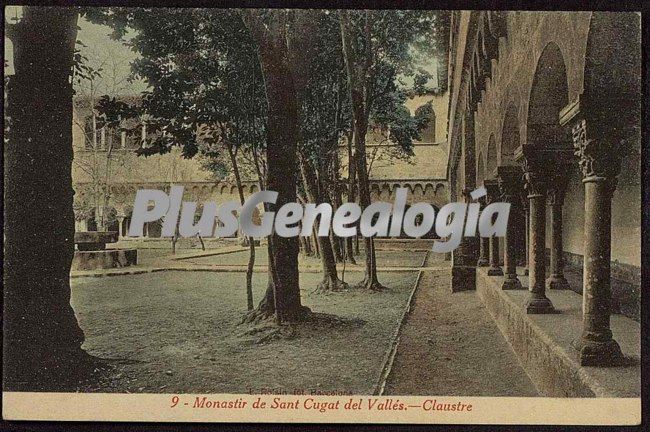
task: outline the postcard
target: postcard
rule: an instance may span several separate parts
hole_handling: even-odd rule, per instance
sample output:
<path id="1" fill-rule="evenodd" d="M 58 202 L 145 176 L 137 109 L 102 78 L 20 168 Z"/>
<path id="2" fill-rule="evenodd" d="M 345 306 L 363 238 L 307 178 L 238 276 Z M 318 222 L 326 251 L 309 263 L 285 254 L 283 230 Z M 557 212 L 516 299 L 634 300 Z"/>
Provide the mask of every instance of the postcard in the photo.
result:
<path id="1" fill-rule="evenodd" d="M 5 8 L 3 414 L 5 420 L 173 422 L 633 425 L 641 424 L 641 16 L 640 12 L 378 9 L 34 6 L 29 4 Z"/>

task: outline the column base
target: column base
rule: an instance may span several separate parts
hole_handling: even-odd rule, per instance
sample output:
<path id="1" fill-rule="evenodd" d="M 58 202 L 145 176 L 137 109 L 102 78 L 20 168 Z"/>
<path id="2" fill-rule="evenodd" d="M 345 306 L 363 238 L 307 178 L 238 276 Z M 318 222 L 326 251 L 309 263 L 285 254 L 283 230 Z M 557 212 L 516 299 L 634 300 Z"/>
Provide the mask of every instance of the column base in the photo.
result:
<path id="1" fill-rule="evenodd" d="M 516 275 L 512 275 L 510 276 L 506 276 L 506 278 L 503 283 L 501 289 L 504 290 L 518 290 L 523 289 L 523 287 Z"/>
<path id="2" fill-rule="evenodd" d="M 554 307 L 552 303 L 548 298 L 544 296 L 545 297 L 530 297 L 527 301 L 525 305 L 527 314 L 549 314 L 557 312 Z"/>
<path id="3" fill-rule="evenodd" d="M 490 267 L 487 272 L 488 276 L 503 276 L 503 270 L 499 267 Z"/>
<path id="4" fill-rule="evenodd" d="M 582 338 L 576 343 L 578 344 L 580 364 L 583 366 L 592 366 L 601 367 L 618 366 L 623 364 L 625 359 L 618 343 L 612 339 L 602 342 L 593 341 Z"/>
<path id="5" fill-rule="evenodd" d="M 456 292 L 476 289 L 476 271 L 475 267 L 471 266 L 452 266 L 451 273 L 451 291 Z"/>
<path id="6" fill-rule="evenodd" d="M 478 263 L 477 261 L 477 266 L 480 267 L 485 267 L 489 266 L 489 262 L 488 259 L 484 258 L 479 258 Z"/>
<path id="7" fill-rule="evenodd" d="M 546 281 L 546 285 L 547 289 L 552 289 L 561 290 L 570 289 L 569 284 L 563 275 L 552 274 Z"/>

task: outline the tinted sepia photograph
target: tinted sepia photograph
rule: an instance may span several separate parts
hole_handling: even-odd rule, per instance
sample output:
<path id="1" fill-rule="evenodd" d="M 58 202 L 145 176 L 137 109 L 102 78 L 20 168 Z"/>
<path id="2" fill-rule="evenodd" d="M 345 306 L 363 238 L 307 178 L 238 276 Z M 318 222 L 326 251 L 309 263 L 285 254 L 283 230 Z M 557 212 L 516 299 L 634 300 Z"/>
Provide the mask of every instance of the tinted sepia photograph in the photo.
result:
<path id="1" fill-rule="evenodd" d="M 3 418 L 10 420 L 222 421 L 291 422 L 638 424 L 641 420 L 641 373 L 642 91 L 641 16 L 640 12 L 384 9 L 24 6 L 4 8 L 4 198 Z M 549 403 L 530 415 L 536 403 Z"/>

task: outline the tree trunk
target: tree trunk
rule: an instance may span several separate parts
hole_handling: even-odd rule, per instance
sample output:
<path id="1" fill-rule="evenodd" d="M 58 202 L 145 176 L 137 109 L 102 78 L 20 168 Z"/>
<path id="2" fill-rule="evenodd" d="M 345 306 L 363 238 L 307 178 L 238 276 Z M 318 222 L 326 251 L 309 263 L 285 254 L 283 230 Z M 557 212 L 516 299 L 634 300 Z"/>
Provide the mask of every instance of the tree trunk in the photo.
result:
<path id="1" fill-rule="evenodd" d="M 255 259 L 255 243 L 253 237 L 249 237 L 248 241 L 249 245 L 249 257 L 246 276 L 247 309 L 250 311 L 254 309 L 254 303 L 252 287 L 252 282 Z M 244 192 L 236 156 L 235 152 L 231 143 L 227 139 L 225 143 L 228 151 L 235 178 L 241 205 L 243 206 L 245 202 Z"/>
<path id="2" fill-rule="evenodd" d="M 299 236 L 300 247 L 300 251 L 304 258 L 309 256 L 309 247 L 306 238 L 301 236 L 300 238 Z"/>
<path id="3" fill-rule="evenodd" d="M 353 131 L 351 130 L 348 134 L 347 138 L 348 158 L 348 202 L 356 202 L 356 164 L 353 152 Z M 353 242 L 353 238 L 351 237 L 346 238 L 346 253 L 348 260 L 353 264 L 357 264 L 354 256 L 359 254 L 358 241 L 358 236 L 355 236 L 356 242 L 356 250 L 354 247 Z"/>
<path id="4" fill-rule="evenodd" d="M 370 193 L 366 167 L 366 146 L 365 141 L 368 124 L 369 109 L 366 103 L 366 89 L 367 85 L 364 81 L 368 73 L 367 59 L 361 59 L 359 55 L 358 41 L 354 38 L 348 16 L 349 11 L 341 11 L 341 30 L 344 60 L 346 65 L 354 123 L 354 138 L 356 169 L 359 191 L 359 205 L 364 211 L 370 204 Z M 373 239 L 365 236 L 364 241 L 366 256 L 366 274 L 360 285 L 364 288 L 372 290 L 381 290 L 385 288 L 378 282 L 376 270 L 376 258 Z M 371 51 L 368 27 L 368 22 L 366 22 L 366 51 Z"/>
<path id="5" fill-rule="evenodd" d="M 335 257 L 333 247 L 329 236 L 316 236 L 319 247 L 321 260 L 323 268 L 323 279 L 318 286 L 318 291 L 336 291 L 346 289 L 347 285 L 338 278 Z M 312 163 L 303 156 L 300 159 L 301 172 L 305 189 L 310 201 L 317 204 L 320 203 L 320 195 L 317 182 L 316 174 Z"/>
<path id="6" fill-rule="evenodd" d="M 317 258 L 321 258 L 320 248 L 318 240 L 318 234 L 317 236 L 316 226 L 314 226 L 312 230 L 312 236 L 314 243 L 314 253 Z"/>
<path id="7" fill-rule="evenodd" d="M 24 7 L 23 19 L 8 31 L 14 47 L 15 71 L 8 84 L 8 140 L 5 144 L 5 216 L 4 365 L 5 390 L 37 390 L 59 389 L 90 371 L 91 359 L 80 347 L 85 338 L 70 304 L 71 291 L 69 275 L 74 252 L 74 223 L 72 178 L 71 173 L 73 156 L 72 137 L 72 95 L 71 76 L 78 15 L 74 9 L 61 7 Z"/>
<path id="8" fill-rule="evenodd" d="M 298 135 L 298 110 L 294 82 L 289 62 L 286 28 L 287 11 L 281 10 L 272 10 L 270 24 L 265 23 L 259 11 L 249 9 L 242 12 L 245 21 L 258 45 L 258 53 L 265 83 L 268 111 L 267 150 L 267 189 L 278 192 L 277 202 L 269 206 L 272 211 L 277 211 L 282 205 L 296 201 L 296 175 L 297 167 L 296 158 Z M 298 256 L 298 241 L 296 237 L 287 238 L 279 236 L 274 231 L 269 238 L 269 260 L 272 264 L 271 269 L 276 318 L 278 322 L 302 319 L 309 310 L 301 305 L 299 285 Z"/>
<path id="9" fill-rule="evenodd" d="M 331 184 L 337 185 L 336 179 L 330 179 L 330 186 L 323 190 L 329 189 L 330 191 L 329 195 L 331 204 L 334 212 L 342 205 L 342 199 L 339 191 L 337 186 L 331 187 Z M 334 253 L 336 258 L 337 263 L 342 263 L 344 259 L 345 250 L 340 237 L 336 236 L 332 229 L 330 230 Z"/>

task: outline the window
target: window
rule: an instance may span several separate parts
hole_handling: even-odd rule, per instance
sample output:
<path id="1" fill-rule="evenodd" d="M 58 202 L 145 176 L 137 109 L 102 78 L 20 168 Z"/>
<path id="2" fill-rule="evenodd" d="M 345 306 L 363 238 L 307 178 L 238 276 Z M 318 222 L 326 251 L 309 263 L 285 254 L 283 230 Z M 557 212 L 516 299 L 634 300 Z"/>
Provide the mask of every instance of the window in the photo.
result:
<path id="1" fill-rule="evenodd" d="M 84 124 L 84 137 L 85 149 L 89 150 L 93 149 L 95 142 L 99 148 L 100 145 L 101 136 L 100 134 L 100 130 L 96 129 L 96 126 L 93 120 L 93 115 L 86 117 Z"/>
<path id="2" fill-rule="evenodd" d="M 436 143 L 436 119 L 435 112 L 432 111 L 429 121 L 425 129 L 421 133 L 421 142 L 426 143 Z"/>

